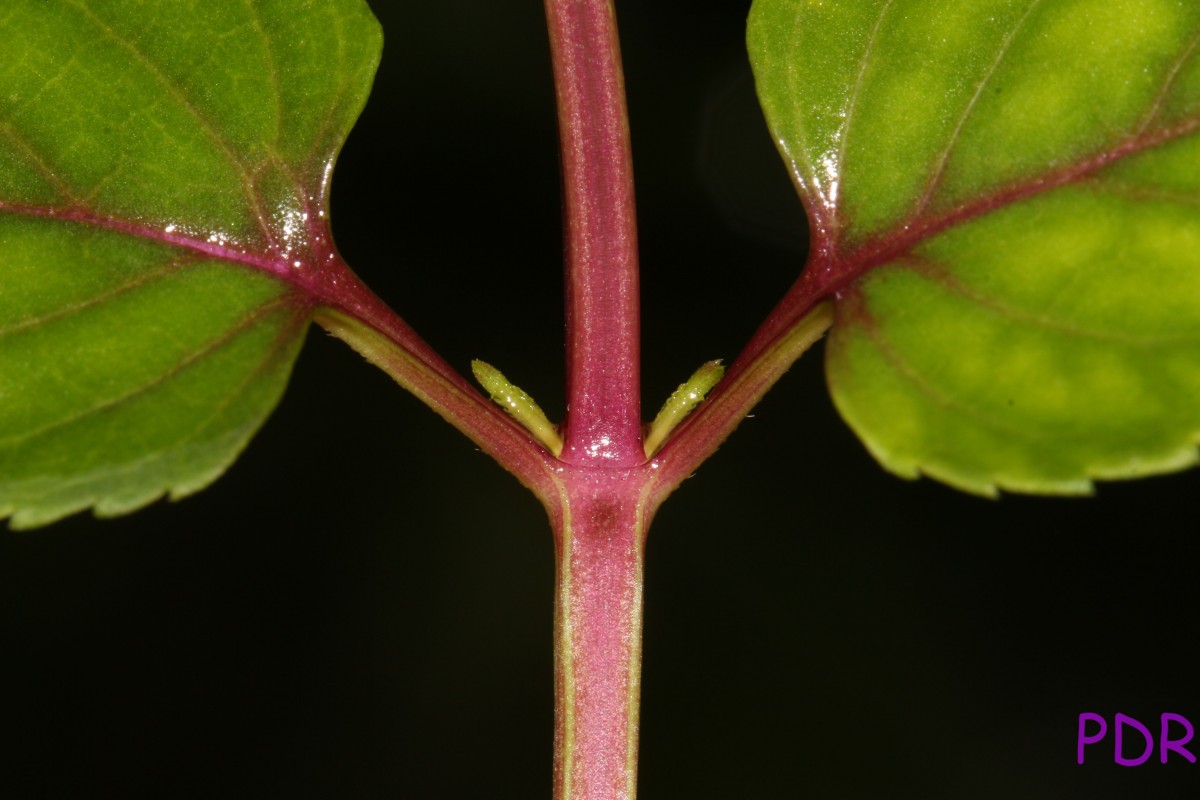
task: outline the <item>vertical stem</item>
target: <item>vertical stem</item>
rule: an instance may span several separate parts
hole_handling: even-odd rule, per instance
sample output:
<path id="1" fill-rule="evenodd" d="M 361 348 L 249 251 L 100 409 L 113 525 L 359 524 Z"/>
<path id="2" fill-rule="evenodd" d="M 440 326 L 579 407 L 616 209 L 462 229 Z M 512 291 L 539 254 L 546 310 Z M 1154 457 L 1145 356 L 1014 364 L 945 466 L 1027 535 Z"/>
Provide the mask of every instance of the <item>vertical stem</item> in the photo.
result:
<path id="1" fill-rule="evenodd" d="M 545 0 L 559 117 L 565 222 L 566 279 L 567 399 L 562 460 L 570 464 L 632 466 L 644 460 L 641 443 L 639 321 L 636 227 L 630 141 L 616 22 L 611 0 Z"/>
<path id="2" fill-rule="evenodd" d="M 650 513 L 648 475 L 636 468 L 644 462 L 640 400 L 639 301 L 631 147 L 615 18 L 611 0 L 545 0 L 559 117 L 564 204 L 566 309 L 567 403 L 560 460 L 565 463 L 559 507 L 553 513 L 558 557 L 555 624 L 556 696 L 554 800 L 633 800 L 635 795 L 641 647 L 643 544 Z"/>
<path id="3" fill-rule="evenodd" d="M 556 523 L 557 578 L 555 624 L 556 718 L 554 800 L 635 800 L 641 661 L 642 591 L 645 534 L 651 512 L 645 499 L 644 481 L 619 472 L 623 478 L 586 479 L 568 485 L 562 516 Z"/>

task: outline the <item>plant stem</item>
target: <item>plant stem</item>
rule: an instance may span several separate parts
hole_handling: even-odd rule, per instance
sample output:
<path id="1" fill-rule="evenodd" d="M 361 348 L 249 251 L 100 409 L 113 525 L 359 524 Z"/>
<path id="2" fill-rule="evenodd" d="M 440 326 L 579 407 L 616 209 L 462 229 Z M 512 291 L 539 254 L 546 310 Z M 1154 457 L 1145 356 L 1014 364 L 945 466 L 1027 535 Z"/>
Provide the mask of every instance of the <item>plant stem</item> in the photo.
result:
<path id="1" fill-rule="evenodd" d="M 611 0 L 545 0 L 560 124 L 565 238 L 567 401 L 561 453 L 541 414 L 522 399 L 518 404 L 538 436 L 509 419 L 444 362 L 337 260 L 331 279 L 310 291 L 318 298 L 316 319 L 393 377 L 475 441 L 535 492 L 550 513 L 556 547 L 554 800 L 636 800 L 644 547 L 647 529 L 656 508 L 725 438 L 765 392 L 830 325 L 831 309 L 801 281 L 769 319 L 711 396 L 651 460 L 644 451 L 640 402 L 640 325 L 632 160 L 616 24 Z M 498 372 L 487 381 L 504 392 L 517 391 Z"/>
<path id="2" fill-rule="evenodd" d="M 563 427 L 561 491 L 557 502 L 547 502 L 555 532 L 557 573 L 555 626 L 556 706 L 554 800 L 631 800 L 635 797 L 641 646 L 643 544 L 650 515 L 658 500 L 648 499 L 653 480 L 645 468 L 640 401 L 640 329 L 637 249 L 631 148 L 615 16 L 610 0 L 545 0 L 559 118 L 564 207 L 567 406 Z"/>
<path id="3" fill-rule="evenodd" d="M 641 439 L 638 263 L 631 149 L 615 15 L 610 0 L 545 0 L 558 108 L 563 182 L 566 291 L 567 406 L 561 459 L 568 464 L 602 464 L 613 467 L 631 467 L 645 460 Z"/>
<path id="4" fill-rule="evenodd" d="M 631 800 L 635 799 L 641 657 L 642 591 L 645 534 L 656 503 L 648 497 L 645 471 L 612 471 L 604 475 L 578 473 L 567 481 L 560 514 L 553 516 L 557 562 L 555 633 L 556 718 L 554 800 Z"/>

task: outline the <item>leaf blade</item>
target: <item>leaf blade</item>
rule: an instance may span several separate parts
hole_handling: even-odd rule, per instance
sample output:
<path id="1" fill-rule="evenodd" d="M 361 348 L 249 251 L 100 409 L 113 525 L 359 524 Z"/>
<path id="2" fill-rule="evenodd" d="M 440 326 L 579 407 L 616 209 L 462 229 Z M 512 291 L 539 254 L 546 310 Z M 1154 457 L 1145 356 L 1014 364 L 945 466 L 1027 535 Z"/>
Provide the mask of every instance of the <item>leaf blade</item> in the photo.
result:
<path id="1" fill-rule="evenodd" d="M 56 5 L 17 0 L 0 13 L 0 30 L 14 46 L 0 67 L 0 315 L 0 513 L 16 527 L 36 526 L 92 506 L 99 515 L 125 513 L 164 495 L 180 497 L 205 487 L 230 465 L 279 400 L 324 284 L 345 269 L 330 240 L 326 205 L 331 164 L 368 94 L 379 53 L 379 26 L 362 0 L 204 4 L 188 0 L 148 11 L 133 0 L 66 0 Z"/>
<path id="2" fill-rule="evenodd" d="M 819 186 L 806 192 L 817 232 L 815 268 L 830 276 L 819 290 L 838 295 L 837 316 L 827 353 L 827 374 L 837 407 L 874 455 L 892 471 L 909 478 L 924 473 L 972 492 L 1083 493 L 1093 478 L 1122 478 L 1178 469 L 1195 463 L 1200 417 L 1192 400 L 1200 389 L 1200 263 L 1195 256 L 1200 228 L 1199 94 L 1193 89 L 1200 14 L 1185 4 L 1166 1 L 1086 5 L 1065 0 L 935 4 L 914 0 L 837 4 L 876 15 L 848 36 L 866 48 L 854 84 L 843 74 L 789 95 L 782 87 L 802 85 L 788 71 L 782 32 L 827 24 L 820 3 L 756 0 L 750 40 L 768 120 L 786 155 L 807 146 L 807 161 L 816 162 L 802 107 L 818 98 L 841 98 L 843 127 L 832 130 L 838 160 L 810 177 Z"/>

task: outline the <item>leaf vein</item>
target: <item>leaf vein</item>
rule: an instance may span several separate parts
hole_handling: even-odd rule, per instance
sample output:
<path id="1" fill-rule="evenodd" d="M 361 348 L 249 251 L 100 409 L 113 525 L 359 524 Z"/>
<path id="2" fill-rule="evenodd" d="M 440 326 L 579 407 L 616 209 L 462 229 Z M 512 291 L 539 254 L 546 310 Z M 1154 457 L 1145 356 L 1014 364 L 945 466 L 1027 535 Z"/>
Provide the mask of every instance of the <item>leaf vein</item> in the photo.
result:
<path id="1" fill-rule="evenodd" d="M 74 190 L 64 182 L 54 169 L 49 165 L 38 151 L 31 146 L 27 139 L 16 131 L 8 122 L 0 121 L 0 131 L 15 147 L 19 149 L 38 174 L 60 195 L 64 203 L 73 203 L 77 202 Z"/>
<path id="2" fill-rule="evenodd" d="M 860 327 L 891 366 L 920 393 L 928 398 L 936 405 L 953 413 L 957 413 L 1002 433 L 1031 442 L 1039 442 L 1040 438 L 1024 427 L 1011 425 L 993 415 L 985 413 L 976 405 L 961 402 L 935 385 L 929 378 L 921 373 L 910 360 L 901 355 L 882 334 L 869 311 L 864 309 L 858 313 L 867 315 L 868 320 Z"/>
<path id="3" fill-rule="evenodd" d="M 1200 131 L 1200 115 L 1183 119 L 1169 127 L 1126 139 L 1105 150 L 1053 171 L 1034 176 L 1024 181 L 1004 187 L 975 201 L 958 206 L 936 216 L 922 216 L 913 219 L 894 236 L 882 236 L 866 243 L 840 260 L 838 269 L 826 271 L 814 285 L 804 288 L 812 297 L 819 298 L 838 292 L 875 268 L 899 259 L 910 253 L 923 241 L 1000 208 L 1068 186 L 1081 184 L 1113 164 Z"/>
<path id="4" fill-rule="evenodd" d="M 1141 135 L 1158 119 L 1175 84 L 1183 68 L 1195 54 L 1200 43 L 1200 28 L 1183 50 L 1180 56 L 1168 71 L 1164 79 L 1163 85 L 1138 127 L 1135 135 Z"/>
<path id="5" fill-rule="evenodd" d="M 262 201 L 254 187 L 249 166 L 238 152 L 236 147 L 211 119 L 195 104 L 185 89 L 172 78 L 136 43 L 115 29 L 78 0 L 62 0 L 76 9 L 107 38 L 126 50 L 166 91 L 196 122 L 202 131 L 226 158 L 240 179 L 243 195 L 251 212 L 268 244 L 273 248 L 278 246 L 274 232 L 268 222 Z"/>
<path id="6" fill-rule="evenodd" d="M 65 306 L 40 316 L 23 320 L 5 328 L 0 328 L 0 339 L 29 329 L 37 327 L 104 304 L 169 274 L 181 266 L 198 261 L 199 257 L 190 255 L 172 261 L 138 276 L 132 280 L 82 301 Z"/>
<path id="7" fill-rule="evenodd" d="M 1200 196 L 1165 189 L 1160 187 L 1142 186 L 1092 176 L 1080 182 L 1092 190 L 1124 197 L 1134 200 L 1151 201 L 1159 201 L 1181 205 L 1194 206 L 1200 206 Z"/>
<path id="8" fill-rule="evenodd" d="M 333 23 L 338 29 L 336 40 L 338 44 L 337 57 L 339 81 L 337 96 L 339 100 L 328 108 L 323 116 L 319 133 L 314 137 L 313 142 L 306 157 L 305 169 L 312 169 L 314 158 L 325 142 L 335 122 L 335 118 L 340 111 L 341 98 L 345 97 L 348 83 L 350 79 L 345 68 L 346 59 L 344 19 L 339 15 L 334 14 Z M 328 183 L 329 172 L 325 171 L 321 186 L 323 203 L 326 199 L 329 188 Z"/>
<path id="9" fill-rule="evenodd" d="M 843 110 L 843 120 L 837 134 L 838 148 L 835 164 L 838 171 L 844 171 L 849 133 L 859 103 L 859 99 L 873 51 L 885 19 L 893 4 L 893 0 L 887 0 L 883 5 L 870 33 L 857 69 L 856 77 Z M 830 200 L 834 207 L 836 215 L 840 189 L 839 182 L 841 178 L 840 174 L 834 178 L 830 190 Z"/>
<path id="10" fill-rule="evenodd" d="M 1112 342 L 1142 348 L 1173 344 L 1186 344 L 1200 341 L 1200 333 L 1159 336 L 1125 334 L 1114 331 L 1101 331 L 1070 324 L 1059 320 L 1005 303 L 981 293 L 960 281 L 948 266 L 926 256 L 911 254 L 899 263 L 934 282 L 947 291 L 1008 319 L 1076 337 L 1105 342 Z"/>
<path id="11" fill-rule="evenodd" d="M 254 0 L 244 0 L 250 16 L 252 27 L 262 40 L 265 58 L 267 62 L 267 73 L 272 87 L 274 120 L 274 129 L 271 147 L 269 149 L 272 154 L 277 154 L 280 145 L 283 123 L 282 94 L 279 70 L 273 47 L 273 40 L 268 35 L 264 26 L 261 11 L 260 4 Z"/>
<path id="12" fill-rule="evenodd" d="M 133 388 L 121 395 L 104 400 L 89 408 L 37 428 L 0 440 L 0 447 L 13 447 L 47 434 L 83 419 L 109 411 L 140 397 L 161 386 L 234 341 L 242 334 L 275 311 L 291 302 L 291 297 L 284 295 L 269 303 L 265 304 L 233 326 L 148 381 Z"/>
<path id="13" fill-rule="evenodd" d="M 950 155 L 960 140 L 962 131 L 973 113 L 986 87 L 991 81 L 1010 51 L 1015 40 L 1036 8 L 1041 4 L 1042 0 L 1033 0 L 1024 13 L 1002 41 L 995 56 L 981 77 L 955 125 L 944 147 L 934 161 L 927 185 L 912 214 L 913 218 L 921 216 L 927 209 L 944 178 Z"/>
<path id="14" fill-rule="evenodd" d="M 210 415 L 199 422 L 195 429 L 176 442 L 173 447 L 178 448 L 197 439 L 207 430 L 219 421 L 221 414 L 233 404 L 260 377 L 276 362 L 296 333 L 308 320 L 308 313 L 295 313 L 290 321 L 282 326 L 264 355 L 237 385 L 231 388 L 230 392 L 217 403 Z"/>

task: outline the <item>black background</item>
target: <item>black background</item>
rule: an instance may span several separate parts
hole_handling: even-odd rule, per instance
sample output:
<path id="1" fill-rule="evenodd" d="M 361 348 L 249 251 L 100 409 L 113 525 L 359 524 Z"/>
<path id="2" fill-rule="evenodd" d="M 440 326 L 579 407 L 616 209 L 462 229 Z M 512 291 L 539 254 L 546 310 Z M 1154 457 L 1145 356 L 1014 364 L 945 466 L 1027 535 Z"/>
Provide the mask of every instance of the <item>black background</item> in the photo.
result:
<path id="1" fill-rule="evenodd" d="M 3 797 L 548 798 L 550 793 L 552 544 L 542 509 L 509 475 L 340 343 L 313 331 L 282 405 L 229 474 L 201 495 L 114 522 L 78 517 L 41 531 L 0 534 L 0 770 Z M 881 471 L 836 416 L 823 385 L 819 349 L 805 357 L 713 459 L 660 512 L 649 541 L 640 796 L 644 798 L 1167 798 L 1196 796 L 1200 763 L 1114 767 L 1107 744 L 1075 765 L 1075 722 L 1080 711 L 1131 714 L 1154 727 L 1161 711 L 1178 711 L 1200 725 L 1194 473 L 1101 488 L 1094 500 L 967 497 L 928 481 L 906 483 Z M 562 405 L 561 252 L 554 103 L 539 3 L 490 0 L 376 3 L 388 43 L 374 96 L 339 163 L 332 206 L 339 247 L 359 273 L 458 368 L 479 356 L 499 366 L 555 416 Z M 742 40 L 748 1 L 619 3 L 640 198 L 647 414 L 704 359 L 732 356 L 799 271 L 805 248 L 802 215 L 754 105 Z"/>

